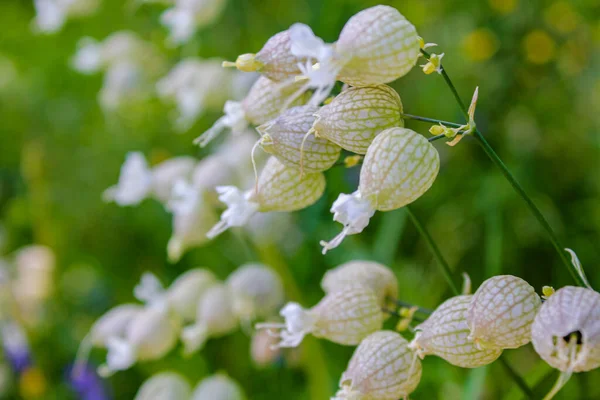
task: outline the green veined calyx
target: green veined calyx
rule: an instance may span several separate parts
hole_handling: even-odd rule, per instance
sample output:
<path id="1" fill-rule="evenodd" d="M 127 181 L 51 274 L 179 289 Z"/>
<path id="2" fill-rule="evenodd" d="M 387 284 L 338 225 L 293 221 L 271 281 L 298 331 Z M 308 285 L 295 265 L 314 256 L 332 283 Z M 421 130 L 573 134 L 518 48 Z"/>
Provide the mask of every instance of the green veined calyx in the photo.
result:
<path id="1" fill-rule="evenodd" d="M 364 10 L 353 16 L 345 25 L 335 46 L 335 50 L 339 57 L 347 60 L 338 75 L 339 80 L 353 86 L 366 86 L 387 83 L 395 80 L 405 75 L 415 65 L 420 53 L 419 37 L 414 26 L 395 8 L 383 5 L 379 5 Z"/>
<path id="2" fill-rule="evenodd" d="M 325 179 L 323 173 L 315 173 L 300 175 L 297 169 L 288 167 L 283 164 L 274 157 L 270 157 L 260 175 L 256 188 L 244 192 L 233 186 L 221 186 L 216 188 L 220 200 L 229 207 L 221 214 L 221 220 L 207 233 L 207 237 L 212 239 L 232 226 L 244 226 L 256 212 L 283 211 L 294 211 L 308 207 L 317 201 L 321 196 L 325 188 Z"/>
<path id="3" fill-rule="evenodd" d="M 362 286 L 345 287 L 339 291 L 327 294 L 318 304 L 309 309 L 305 309 L 298 304 L 292 302 L 283 307 L 279 314 L 285 319 L 285 323 L 263 323 L 255 325 L 259 329 L 279 330 L 278 334 L 281 339 L 279 347 L 297 347 L 306 335 L 311 334 L 318 338 L 323 338 L 336 343 L 346 345 L 355 345 L 370 334 L 381 329 L 383 322 L 383 316 L 375 294 L 369 289 Z"/>
<path id="4" fill-rule="evenodd" d="M 368 149 L 361 170 L 358 190 L 351 194 L 341 194 L 331 207 L 331 211 L 334 215 L 333 219 L 345 225 L 342 232 L 329 242 L 322 241 L 323 254 L 339 245 L 347 235 L 360 233 L 368 224 L 375 211 L 388 211 L 400 208 L 414 201 L 422 195 L 430 188 L 438 173 L 440 163 L 438 151 L 422 136 L 411 130 L 403 128 L 392 128 L 384 131 L 379 134 Z"/>
<path id="5" fill-rule="evenodd" d="M 530 342 L 531 336 L 531 326 L 541 303 L 541 299 L 535 292 L 534 288 L 521 278 L 509 275 L 494 276 L 482 283 L 473 296 L 467 311 L 467 323 L 471 332 L 469 339 L 474 341 L 475 345 L 480 349 L 491 348 L 500 348 L 504 349 L 517 348 Z"/>
<path id="6" fill-rule="evenodd" d="M 461 295 L 450 298 L 439 306 L 429 317 L 426 321 L 416 327 L 416 334 L 410 345 L 421 358 L 431 354 L 442 358 L 451 364 L 464 368 L 474 368 L 488 364 L 496 360 L 503 351 L 499 348 L 478 349 L 474 342 L 469 339 L 470 332 L 467 322 L 467 311 L 472 299 L 473 295 Z"/>
<path id="7" fill-rule="evenodd" d="M 420 380 L 422 368 L 420 360 L 408 346 L 408 342 L 399 333 L 391 331 L 380 331 L 367 336 L 360 344 L 355 351 L 346 370 L 340 380 L 340 389 L 332 400 L 367 400 L 371 399 L 386 400 L 395 400 L 401 398 L 405 398 L 416 389 Z"/>
<path id="8" fill-rule="evenodd" d="M 255 82 L 246 96 L 241 102 L 231 101 L 226 102 L 224 108 L 224 116 L 218 119 L 213 126 L 200 136 L 195 139 L 194 143 L 204 147 L 220 134 L 220 132 L 227 128 L 231 129 L 234 134 L 238 134 L 246 129 L 250 125 L 261 125 L 275 118 L 280 114 L 283 104 L 302 86 L 302 82 L 292 82 L 286 85 L 273 81 L 266 77 L 262 76 Z M 290 103 L 290 105 L 298 105 L 304 103 L 305 99 L 301 96 L 296 96 Z"/>
<path id="9" fill-rule="evenodd" d="M 331 293 L 353 285 L 360 284 L 372 290 L 377 297 L 381 307 L 390 306 L 390 309 L 394 309 L 395 305 L 392 300 L 398 298 L 398 284 L 395 276 L 391 269 L 384 265 L 373 261 L 361 260 L 354 260 L 340 265 L 333 269 L 326 272 L 321 282 L 321 286 L 325 293 Z"/>
<path id="10" fill-rule="evenodd" d="M 313 135 L 305 136 L 311 128 L 315 120 L 315 114 L 319 108 L 311 106 L 297 106 L 284 111 L 280 116 L 258 127 L 257 131 L 262 135 L 258 143 L 264 151 L 275 156 L 279 161 L 288 166 L 299 169 L 304 172 L 322 172 L 332 167 L 338 159 L 341 151 L 339 146 L 325 139 Z"/>
<path id="11" fill-rule="evenodd" d="M 403 108 L 400 97 L 395 90 L 385 85 L 363 87 L 353 87 L 344 91 L 316 112 L 316 118 L 313 128 L 314 133 L 318 136 L 337 144 L 344 149 L 359 154 L 365 154 L 369 146 L 377 135 L 388 128 L 405 126 L 402 117 Z"/>

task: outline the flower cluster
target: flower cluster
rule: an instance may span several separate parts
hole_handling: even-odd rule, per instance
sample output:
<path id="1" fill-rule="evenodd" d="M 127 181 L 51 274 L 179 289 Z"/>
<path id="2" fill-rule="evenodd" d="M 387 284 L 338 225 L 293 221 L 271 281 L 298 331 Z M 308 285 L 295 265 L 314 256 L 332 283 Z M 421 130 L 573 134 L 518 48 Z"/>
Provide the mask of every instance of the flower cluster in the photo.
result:
<path id="1" fill-rule="evenodd" d="M 184 354 L 191 354 L 203 347 L 208 339 L 226 335 L 236 330 L 241 324 L 246 325 L 251 321 L 272 316 L 285 299 L 281 279 L 272 269 L 261 264 L 247 264 L 241 266 L 222 283 L 208 269 L 195 268 L 178 277 L 166 290 L 157 277 L 150 273 L 145 273 L 134 291 L 135 297 L 145 304 L 122 304 L 110 310 L 95 322 L 81 346 L 79 357 L 79 365 L 86 359 L 92 347 L 106 348 L 108 351 L 105 364 L 98 369 L 101 374 L 109 375 L 117 371 L 127 369 L 137 362 L 160 359 L 173 349 L 180 338 L 184 348 Z"/>

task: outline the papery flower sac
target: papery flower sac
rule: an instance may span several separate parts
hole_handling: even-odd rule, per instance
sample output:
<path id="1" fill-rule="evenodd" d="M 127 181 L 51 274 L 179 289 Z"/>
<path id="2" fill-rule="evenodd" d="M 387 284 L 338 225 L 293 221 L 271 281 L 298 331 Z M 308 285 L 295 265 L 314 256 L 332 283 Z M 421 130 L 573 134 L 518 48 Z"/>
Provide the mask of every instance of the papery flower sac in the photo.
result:
<path id="1" fill-rule="evenodd" d="M 284 291 L 281 279 L 273 269 L 262 264 L 254 263 L 243 265 L 236 269 L 227 279 L 226 283 L 231 293 L 233 304 L 233 309 L 236 316 L 242 320 L 250 321 L 256 318 L 265 318 L 273 315 L 282 304 L 284 300 Z"/>
<path id="2" fill-rule="evenodd" d="M 282 339 L 277 346 L 282 347 L 297 347 L 306 335 L 311 334 L 316 337 L 325 339 L 342 345 L 356 345 L 369 334 L 381 329 L 383 322 L 383 314 L 374 293 L 370 289 L 360 286 L 356 286 L 343 289 L 339 291 L 327 294 L 319 303 L 310 309 L 305 309 L 296 303 L 289 303 L 280 311 L 280 315 L 285 318 L 285 323 L 265 323 L 257 324 L 258 329 L 279 329 L 278 335 Z"/>
<path id="3" fill-rule="evenodd" d="M 346 150 L 360 154 L 365 154 L 368 148 L 378 134 L 389 128 L 405 126 L 402 117 L 403 108 L 401 100 L 396 91 L 386 85 L 377 85 L 379 86 L 353 87 L 345 90 L 335 98 L 316 112 L 316 118 L 313 128 L 316 135 L 337 144 Z"/>
<path id="4" fill-rule="evenodd" d="M 473 296 L 467 312 L 467 323 L 471 332 L 470 337 L 479 349 L 492 348 L 517 348 L 526 344 L 531 340 L 531 326 L 542 301 L 532 286 L 522 279 L 511 275 L 494 276 L 482 283 Z"/>
<path id="5" fill-rule="evenodd" d="M 383 5 L 379 5 L 364 10 L 353 16 L 345 25 L 335 45 L 335 49 L 339 56 L 348 60 L 338 75 L 338 80 L 353 86 L 364 86 L 381 84 L 393 81 L 407 74 L 416 63 L 420 53 L 419 37 L 414 26 L 401 14 L 395 8 Z"/>
<path id="6" fill-rule="evenodd" d="M 188 42 L 200 28 L 208 25 L 216 20 L 222 12 L 226 4 L 226 0 L 174 0 L 174 7 L 167 10 L 161 15 L 161 24 L 169 29 L 170 33 L 168 40 L 171 44 L 178 45 Z"/>
<path id="7" fill-rule="evenodd" d="M 205 378 L 197 385 L 193 392 L 190 400 L 245 400 L 245 395 L 240 385 L 231 378 L 224 374 L 219 373 Z"/>
<path id="8" fill-rule="evenodd" d="M 196 316 L 197 306 L 199 301 L 209 288 L 217 283 L 217 279 L 210 270 L 203 268 L 195 268 L 187 271 L 176 279 L 170 286 L 167 291 L 167 301 L 173 312 L 179 316 L 185 321 L 192 321 Z"/>
<path id="9" fill-rule="evenodd" d="M 339 158 L 341 149 L 338 145 L 315 135 L 307 135 L 315 120 L 315 113 L 319 108 L 311 106 L 299 106 L 288 109 L 276 118 L 256 128 L 261 135 L 259 143 L 264 151 L 276 157 L 281 163 L 294 168 L 299 168 L 303 171 L 311 173 L 324 171 L 332 167 Z"/>
<path id="10" fill-rule="evenodd" d="M 152 193 L 158 200 L 164 204 L 166 204 L 171 197 L 175 183 L 181 179 L 186 180 L 191 177 L 192 172 L 197 164 L 197 160 L 194 157 L 182 156 L 168 159 L 154 166 L 151 171 L 152 175 Z"/>
<path id="11" fill-rule="evenodd" d="M 139 152 L 131 152 L 127 154 L 126 159 L 121 168 L 119 179 L 117 185 L 110 187 L 103 193 L 103 197 L 106 202 L 113 201 L 121 206 L 137 205 L 150 194 L 152 185 L 152 174 L 147 162 L 143 154 Z"/>
<path id="12" fill-rule="evenodd" d="M 217 60 L 203 60 L 195 58 L 189 58 L 181 61 L 164 77 L 156 85 L 157 93 L 163 100 L 174 102 L 177 108 L 177 117 L 175 121 L 175 126 L 180 133 L 190 129 L 200 115 L 206 110 L 216 111 L 222 109 L 225 102 L 232 92 L 231 87 L 232 76 L 231 72 L 223 69 Z"/>
<path id="13" fill-rule="evenodd" d="M 135 400 L 177 400 L 188 399 L 191 394 L 191 386 L 183 376 L 177 373 L 171 372 L 162 372 L 152 376 L 145 381 L 139 389 L 134 399 Z"/>
<path id="14" fill-rule="evenodd" d="M 233 226 L 244 226 L 256 212 L 285 211 L 296 211 L 310 206 L 320 198 L 325 188 L 325 179 L 323 173 L 299 174 L 297 169 L 285 166 L 274 157 L 270 157 L 262 171 L 255 189 L 244 192 L 233 186 L 226 186 L 218 187 L 219 199 L 229 207 L 221 214 L 221 221 L 207 233 L 207 237 L 213 238 Z"/>
<path id="15" fill-rule="evenodd" d="M 434 146 L 424 137 L 411 130 L 403 128 L 390 128 L 377 135 L 368 149 L 361 170 L 358 190 L 350 195 L 341 194 L 331 207 L 331 211 L 334 215 L 333 219 L 345 225 L 342 232 L 329 242 L 322 241 L 323 254 L 339 245 L 347 235 L 360 233 L 368 224 L 375 211 L 388 211 L 400 208 L 413 202 L 428 190 L 437 176 L 440 164 L 439 155 Z"/>
<path id="16" fill-rule="evenodd" d="M 156 307 L 147 307 L 135 315 L 127 327 L 123 338 L 112 337 L 108 338 L 106 345 L 108 349 L 106 364 L 100 367 L 99 374 L 106 376 L 120 370 L 128 369 L 137 361 L 157 360 L 167 354 L 176 344 L 180 326 L 171 319 L 167 311 Z"/>
<path id="17" fill-rule="evenodd" d="M 292 53 L 290 35 L 289 29 L 276 34 L 269 39 L 258 53 L 254 54 L 244 54 L 239 56 L 235 63 L 224 63 L 223 66 L 235 66 L 240 70 L 246 72 L 251 72 L 256 71 L 268 78 L 276 82 L 288 80 L 297 76 L 302 75 L 299 65 L 306 63 L 306 58 L 296 56 Z"/>
<path id="18" fill-rule="evenodd" d="M 188 355 L 200 349 L 209 338 L 214 337 L 219 337 L 230 333 L 238 327 L 238 321 L 233 311 L 232 302 L 232 295 L 225 285 L 219 284 L 215 284 L 207 289 L 197 304 L 197 312 L 194 324 L 187 326 L 182 330 L 181 339 L 184 345 L 184 352 Z"/>
<path id="19" fill-rule="evenodd" d="M 415 328 L 416 334 L 410 345 L 421 358 L 431 354 L 440 357 L 453 365 L 465 368 L 474 368 L 489 364 L 496 360 L 502 354 L 502 349 L 494 348 L 478 349 L 474 342 L 469 339 L 470 332 L 466 319 L 467 311 L 473 296 L 469 295 L 459 295 L 451 298 L 444 302 L 431 314 L 427 320 Z"/>
<path id="20" fill-rule="evenodd" d="M 124 337 L 128 326 L 134 319 L 136 315 L 144 309 L 143 306 L 136 304 L 122 304 L 111 309 L 101 316 L 92 326 L 90 330 L 90 339 L 93 346 L 102 348 L 106 347 L 107 340 L 112 337 L 116 337 L 120 338 Z"/>
<path id="21" fill-rule="evenodd" d="M 600 367 L 600 293 L 590 289 L 570 286 L 566 286 L 558 290 L 547 299 L 541 306 L 532 326 L 532 343 L 536 352 L 551 366 L 564 372 L 585 372 Z"/>
<path id="22" fill-rule="evenodd" d="M 409 342 L 398 333 L 391 331 L 380 331 L 367 336 L 360 344 L 355 351 L 346 370 L 340 380 L 340 389 L 333 400 L 396 400 L 400 398 L 405 398 L 416 389 L 421 378 L 421 363 L 417 356 L 408 346 Z"/>
<path id="23" fill-rule="evenodd" d="M 285 101 L 296 92 L 302 83 L 295 83 L 288 85 L 282 85 L 261 75 L 255 82 L 248 93 L 241 102 L 230 101 L 226 102 L 224 109 L 225 115 L 217 120 L 213 126 L 194 141 L 202 147 L 204 147 L 215 138 L 220 132 L 226 128 L 231 129 L 234 134 L 239 134 L 248 128 L 248 125 L 261 125 L 277 117 L 281 112 Z M 290 105 L 299 105 L 305 102 L 305 97 L 300 96 Z"/>
<path id="24" fill-rule="evenodd" d="M 398 286 L 397 279 L 391 269 L 384 265 L 373 261 L 361 260 L 354 260 L 340 265 L 326 272 L 321 282 L 321 286 L 325 293 L 330 293 L 341 290 L 346 287 L 356 285 L 362 285 L 372 290 L 377 297 L 381 307 L 388 307 L 395 310 L 394 300 L 398 298 Z"/>

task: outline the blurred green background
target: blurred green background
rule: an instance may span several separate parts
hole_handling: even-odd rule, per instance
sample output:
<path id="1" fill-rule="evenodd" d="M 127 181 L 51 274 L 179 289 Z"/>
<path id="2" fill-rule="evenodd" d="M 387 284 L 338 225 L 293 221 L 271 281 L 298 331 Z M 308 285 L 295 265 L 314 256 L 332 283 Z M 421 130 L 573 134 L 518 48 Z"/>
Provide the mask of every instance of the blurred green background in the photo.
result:
<path id="1" fill-rule="evenodd" d="M 381 3 L 395 6 L 417 27 L 418 33 L 445 53 L 444 64 L 465 101 L 479 85 L 478 126 L 550 221 L 564 244 L 576 251 L 593 286 L 600 287 L 600 3 L 596 0 L 568 1 L 490 0 L 485 1 L 433 0 L 374 1 L 368 0 L 229 0 L 222 16 L 181 48 L 165 47 L 166 30 L 158 22 L 162 7 L 148 4 L 133 12 L 120 0 L 105 0 L 97 15 L 68 22 L 63 30 L 53 35 L 33 35 L 30 25 L 35 13 L 31 0 L 1 0 L 0 9 L 0 255 L 7 255 L 24 244 L 48 244 L 57 254 L 56 288 L 43 326 L 30 333 L 34 358 L 45 380 L 39 399 L 75 399 L 64 383 L 65 369 L 93 321 L 110 307 L 133 300 L 132 289 L 142 273 L 151 270 L 167 283 L 192 266 L 207 266 L 223 279 L 240 264 L 255 259 L 289 267 L 288 291 L 294 282 L 307 306 L 315 304 L 323 295 L 318 285 L 325 270 L 350 259 L 374 259 L 391 266 L 399 278 L 400 299 L 432 309 L 451 294 L 429 251 L 403 210 L 377 214 L 363 234 L 348 238 L 340 248 L 322 257 L 318 241 L 334 236 L 341 226 L 332 221 L 328 208 L 339 193 L 354 190 L 357 170 L 329 170 L 327 194 L 317 204 L 297 214 L 296 220 L 305 240 L 295 252 L 246 250 L 230 231 L 207 246 L 191 250 L 176 265 L 167 264 L 165 248 L 171 229 L 170 217 L 157 201 L 147 200 L 137 207 L 122 208 L 102 202 L 102 190 L 115 183 L 126 152 L 140 150 L 154 163 L 174 155 L 205 155 L 191 141 L 221 115 L 209 112 L 185 135 L 174 134 L 167 107 L 154 98 L 134 110 L 106 118 L 96 100 L 102 77 L 80 75 L 68 66 L 82 35 L 102 39 L 117 30 L 130 29 L 162 50 L 172 65 L 184 56 L 235 58 L 238 54 L 257 51 L 269 37 L 298 21 L 309 24 L 325 41 L 334 41 L 348 18 L 362 9 Z M 412 207 L 426 224 L 459 278 L 461 272 L 469 273 L 475 288 L 492 274 L 513 274 L 528 280 L 539 292 L 544 284 L 559 287 L 573 283 L 533 216 L 476 144 L 469 137 L 453 148 L 436 141 L 443 163 L 436 185 Z M 241 383 L 250 399 L 311 399 L 318 393 L 333 393 L 353 349 L 308 339 L 309 346 L 320 353 L 326 369 L 308 355 L 304 367 L 287 368 L 284 364 L 257 370 L 250 361 L 248 337 L 242 332 L 211 342 L 199 354 L 184 360 L 176 348 L 165 360 L 140 364 L 108 380 L 116 399 L 131 399 L 143 380 L 158 370 L 173 369 L 184 373 L 194 383 L 207 374 L 224 370 Z M 430 356 L 423 363 L 424 374 L 414 399 L 517 399 L 521 394 L 498 363 L 472 371 L 457 368 Z M 415 69 L 392 85 L 400 94 L 407 113 L 461 122 L 461 115 L 441 77 Z M 557 378 L 529 346 L 504 352 L 517 371 L 528 380 L 540 399 Z M 600 399 L 600 371 L 575 375 L 557 399 Z M 428 124 L 408 121 L 407 126 L 427 135 Z M 14 384 L 4 398 L 19 398 L 25 392 Z M 104 353 L 93 352 L 93 362 L 100 363 Z"/>

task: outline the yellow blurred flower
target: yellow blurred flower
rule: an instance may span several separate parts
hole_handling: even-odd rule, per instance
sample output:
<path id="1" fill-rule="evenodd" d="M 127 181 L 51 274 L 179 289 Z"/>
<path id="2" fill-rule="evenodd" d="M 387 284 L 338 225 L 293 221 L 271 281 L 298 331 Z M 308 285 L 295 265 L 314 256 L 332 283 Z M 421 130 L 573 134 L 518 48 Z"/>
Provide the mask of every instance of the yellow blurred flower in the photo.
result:
<path id="1" fill-rule="evenodd" d="M 490 7 L 496 12 L 504 15 L 509 14 L 515 10 L 518 4 L 518 0 L 488 0 Z"/>
<path id="2" fill-rule="evenodd" d="M 21 395 L 24 399 L 28 399 L 41 398 L 44 393 L 46 392 L 47 386 L 46 380 L 41 371 L 41 370 L 35 367 L 33 367 L 25 370 L 20 377 L 19 382 L 19 387 Z"/>
<path id="3" fill-rule="evenodd" d="M 554 3 L 544 11 L 544 18 L 547 24 L 549 25 L 557 31 L 564 34 L 574 31 L 577 27 L 580 21 L 580 17 L 569 3 L 564 1 L 559 1 Z"/>
<path id="4" fill-rule="evenodd" d="M 530 62 L 536 64 L 543 64 L 547 63 L 553 59 L 555 55 L 556 47 L 554 40 L 544 31 L 538 29 L 531 32 L 525 37 L 523 43 L 526 59 Z"/>
<path id="5" fill-rule="evenodd" d="M 496 35 L 488 29 L 480 28 L 468 34 L 462 41 L 462 50 L 466 57 L 473 61 L 485 61 L 492 57 L 497 52 L 499 45 L 499 41 Z"/>

